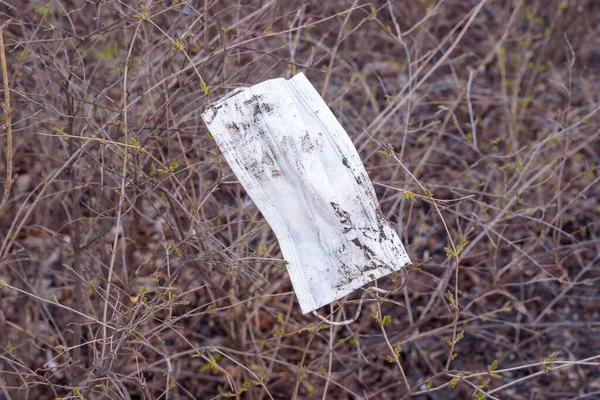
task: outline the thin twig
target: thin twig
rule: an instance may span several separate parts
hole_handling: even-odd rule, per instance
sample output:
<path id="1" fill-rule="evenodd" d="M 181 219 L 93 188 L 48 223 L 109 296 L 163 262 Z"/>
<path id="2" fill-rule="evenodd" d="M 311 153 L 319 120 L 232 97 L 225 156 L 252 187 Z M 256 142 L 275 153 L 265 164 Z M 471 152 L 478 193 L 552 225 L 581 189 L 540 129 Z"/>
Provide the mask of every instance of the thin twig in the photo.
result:
<path id="1" fill-rule="evenodd" d="M 376 297 L 378 293 L 379 294 L 386 295 L 391 295 L 396 293 L 404 288 L 407 281 L 408 275 L 406 271 L 406 267 L 402 267 L 398 272 L 402 275 L 402 280 L 400 284 L 397 288 L 391 290 L 387 290 L 379 288 L 374 286 L 366 288 L 360 298 L 357 309 L 354 316 L 352 318 L 342 321 L 333 321 L 326 318 L 321 315 L 317 312 L 313 310 L 312 314 L 323 322 L 329 325 L 338 326 L 343 326 L 348 325 L 356 321 L 360 315 L 364 301 L 367 295 L 371 293 L 375 294 Z"/>
<path id="2" fill-rule="evenodd" d="M 125 149 L 123 160 L 123 166 L 118 208 L 115 234 L 107 278 L 106 295 L 103 312 L 103 322 L 106 324 L 108 306 L 110 298 L 111 281 L 116 257 L 122 214 L 122 210 L 125 194 L 126 170 L 128 159 L 128 151 Z M 127 80 L 130 60 L 133 48 L 141 23 L 138 23 L 131 41 L 128 54 L 125 63 L 123 83 L 123 104 L 124 122 L 123 120 L 124 143 L 128 143 L 128 124 L 127 97 Z M 102 354 L 101 358 L 104 359 L 106 352 L 106 345 L 107 331 L 105 324 L 103 328 L 103 335 L 104 339 L 102 347 Z"/>
<path id="3" fill-rule="evenodd" d="M 8 201 L 13 180 L 13 147 L 12 124 L 11 118 L 12 114 L 10 99 L 9 81 L 7 67 L 3 35 L 3 32 L 10 22 L 10 19 L 4 23 L 0 29 L 0 61 L 2 72 L 4 95 L 5 101 L 3 106 L 5 118 L 5 125 L 7 134 L 6 149 L 6 176 L 5 189 L 2 200 L 0 203 L 0 213 L 1 215 Z"/>
<path id="4" fill-rule="evenodd" d="M 471 98 L 471 88 L 474 75 L 474 71 L 470 69 L 466 94 L 468 106 L 471 126 L 472 130 L 472 137 L 473 145 L 476 149 L 478 148 L 477 143 L 477 139 L 475 122 L 473 108 Z"/>
<path id="5" fill-rule="evenodd" d="M 321 93 L 321 97 L 325 98 L 333 68 L 333 65 L 335 61 L 337 51 L 343 37 L 344 29 L 349 20 L 353 10 L 355 9 L 358 3 L 358 0 L 355 0 L 350 10 L 346 15 L 344 20 L 339 30 L 337 39 L 333 49 L 332 49 L 330 61 L 328 67 L 327 72 Z"/>

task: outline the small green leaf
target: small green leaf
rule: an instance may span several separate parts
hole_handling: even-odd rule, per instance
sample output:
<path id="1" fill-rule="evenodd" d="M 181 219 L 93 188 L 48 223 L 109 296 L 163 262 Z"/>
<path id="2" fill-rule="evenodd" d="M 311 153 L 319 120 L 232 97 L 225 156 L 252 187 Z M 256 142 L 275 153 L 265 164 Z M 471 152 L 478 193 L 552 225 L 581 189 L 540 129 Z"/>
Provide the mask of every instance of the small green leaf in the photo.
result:
<path id="1" fill-rule="evenodd" d="M 378 316 L 378 314 L 375 308 L 374 307 L 371 311 L 371 315 L 378 323 L 380 320 Z"/>
<path id="2" fill-rule="evenodd" d="M 452 248 L 448 247 L 444 247 L 444 250 L 447 256 L 450 257 L 456 257 L 456 254 Z"/>
<path id="3" fill-rule="evenodd" d="M 174 50 L 179 51 L 183 50 L 184 46 L 184 43 L 182 38 L 178 38 L 172 42 L 171 45 Z"/>
<path id="4" fill-rule="evenodd" d="M 448 290 L 445 296 L 448 301 L 449 301 L 451 309 L 456 309 L 456 303 L 454 299 L 454 295 Z"/>
<path id="5" fill-rule="evenodd" d="M 547 357 L 544 362 L 543 367 L 543 371 L 547 373 L 551 372 L 553 369 L 553 367 L 549 365 L 546 365 L 546 363 L 551 362 L 557 359 L 560 354 L 560 352 L 554 352 L 547 356 Z"/>
<path id="6" fill-rule="evenodd" d="M 415 200 L 415 193 L 409 192 L 410 191 L 405 191 L 404 190 L 403 195 L 406 200 Z"/>
<path id="7" fill-rule="evenodd" d="M 50 6 L 50 2 L 45 3 L 47 4 L 37 6 L 36 8 L 36 12 L 38 15 L 42 15 L 43 14 L 47 11 Z"/>
<path id="8" fill-rule="evenodd" d="M 377 8 L 373 6 L 371 6 L 370 9 L 370 13 L 369 20 L 375 20 L 377 16 Z"/>
<path id="9" fill-rule="evenodd" d="M 560 354 L 560 352 L 556 351 L 558 352 L 554 352 L 547 356 L 547 357 L 545 361 L 547 362 L 551 362 L 556 360 Z"/>
<path id="10" fill-rule="evenodd" d="M 488 371 L 491 372 L 496 370 L 498 366 L 498 360 L 494 360 L 491 365 L 488 366 Z"/>
<path id="11" fill-rule="evenodd" d="M 469 242 L 464 236 L 461 236 L 459 240 L 459 243 L 457 249 L 457 253 L 459 254 L 463 251 L 465 247 Z"/>
<path id="12" fill-rule="evenodd" d="M 284 336 L 284 334 L 283 330 L 279 329 L 275 331 L 273 335 L 273 338 L 277 338 L 283 336 Z"/>
<path id="13" fill-rule="evenodd" d="M 85 400 L 85 399 L 81 393 L 80 393 L 79 389 L 75 388 L 73 390 L 73 394 L 80 400 Z"/>
<path id="14" fill-rule="evenodd" d="M 381 323 L 382 325 L 386 325 L 386 324 L 391 322 L 392 321 L 392 317 L 389 315 L 385 315 L 382 320 Z"/>

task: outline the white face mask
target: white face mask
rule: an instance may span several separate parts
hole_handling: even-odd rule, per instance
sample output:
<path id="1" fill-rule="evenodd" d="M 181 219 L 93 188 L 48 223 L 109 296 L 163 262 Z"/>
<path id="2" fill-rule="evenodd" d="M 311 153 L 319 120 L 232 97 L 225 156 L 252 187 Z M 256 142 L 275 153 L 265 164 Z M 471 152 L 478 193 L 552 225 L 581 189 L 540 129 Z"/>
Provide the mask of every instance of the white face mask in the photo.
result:
<path id="1" fill-rule="evenodd" d="M 350 138 L 306 77 L 301 73 L 287 81 L 282 78 L 265 81 L 250 88 L 233 92 L 203 112 L 203 118 L 229 165 L 276 235 L 296 294 L 304 314 L 335 301 L 367 283 L 406 266 L 410 261 L 398 236 L 382 215 L 372 184 Z"/>

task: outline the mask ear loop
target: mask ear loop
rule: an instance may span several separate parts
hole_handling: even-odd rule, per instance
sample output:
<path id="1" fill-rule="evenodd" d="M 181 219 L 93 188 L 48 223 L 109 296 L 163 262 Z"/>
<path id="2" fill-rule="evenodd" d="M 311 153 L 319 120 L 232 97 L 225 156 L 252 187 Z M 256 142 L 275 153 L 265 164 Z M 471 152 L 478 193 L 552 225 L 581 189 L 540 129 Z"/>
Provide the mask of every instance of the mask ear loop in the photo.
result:
<path id="1" fill-rule="evenodd" d="M 403 268 L 398 271 L 401 273 L 401 279 L 402 281 L 398 287 L 392 290 L 387 290 L 383 289 L 373 286 L 366 288 L 360 298 L 357 309 L 354 316 L 352 318 L 339 322 L 330 320 L 320 315 L 317 311 L 313 311 L 312 314 L 323 322 L 329 325 L 334 326 L 343 326 L 348 325 L 355 322 L 360 315 L 362 308 L 363 303 L 365 299 L 368 294 L 373 294 L 375 298 L 378 298 L 380 294 L 385 295 L 391 295 L 396 293 L 403 289 L 406 285 L 408 278 L 407 268 Z"/>

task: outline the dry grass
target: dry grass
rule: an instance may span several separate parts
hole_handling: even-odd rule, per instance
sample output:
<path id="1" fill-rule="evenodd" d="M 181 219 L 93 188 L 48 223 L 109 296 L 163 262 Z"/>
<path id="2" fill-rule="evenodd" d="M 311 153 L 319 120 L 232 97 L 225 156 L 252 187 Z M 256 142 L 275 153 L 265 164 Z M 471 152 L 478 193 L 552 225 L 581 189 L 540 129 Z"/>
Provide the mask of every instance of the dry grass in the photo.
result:
<path id="1" fill-rule="evenodd" d="M 3 0 L 0 6 L 7 69 L 2 75 L 10 90 L 2 116 L 0 174 L 8 192 L 0 223 L 0 399 L 105 398 L 119 399 L 302 398 L 427 399 L 470 398 L 535 399 L 600 398 L 600 285 L 600 136 L 598 111 L 600 106 L 600 4 L 594 0 L 398 1 L 239 1 Z M 399 231 L 414 262 L 407 287 L 390 298 L 368 296 L 359 319 L 349 326 L 327 326 L 312 316 L 301 316 L 274 236 L 231 173 L 199 117 L 205 105 L 233 88 L 302 71 L 314 82 L 353 139 L 376 187 L 383 210 Z M 354 315 L 359 290 L 347 302 L 330 317 L 339 321 Z M 380 279 L 379 286 L 394 289 L 399 276 Z"/>

